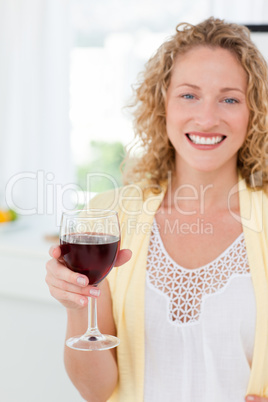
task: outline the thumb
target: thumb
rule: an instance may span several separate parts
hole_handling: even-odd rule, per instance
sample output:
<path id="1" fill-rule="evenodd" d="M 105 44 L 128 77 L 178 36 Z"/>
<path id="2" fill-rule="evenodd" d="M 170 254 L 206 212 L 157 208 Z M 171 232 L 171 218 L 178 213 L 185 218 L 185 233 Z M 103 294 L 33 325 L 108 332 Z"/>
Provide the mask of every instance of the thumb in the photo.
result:
<path id="1" fill-rule="evenodd" d="M 119 251 L 115 264 L 116 267 L 118 267 L 124 264 L 129 261 L 132 255 L 132 251 L 128 249 L 123 249 Z"/>

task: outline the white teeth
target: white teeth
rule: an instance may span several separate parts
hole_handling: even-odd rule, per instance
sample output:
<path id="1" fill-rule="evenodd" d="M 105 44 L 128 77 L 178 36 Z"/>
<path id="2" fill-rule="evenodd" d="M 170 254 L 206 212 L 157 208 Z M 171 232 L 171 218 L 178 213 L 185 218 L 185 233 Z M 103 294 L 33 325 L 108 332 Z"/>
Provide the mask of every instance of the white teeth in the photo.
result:
<path id="1" fill-rule="evenodd" d="M 222 141 L 225 138 L 222 136 L 210 137 L 206 137 L 194 135 L 189 134 L 188 136 L 193 143 L 196 144 L 214 145 Z"/>

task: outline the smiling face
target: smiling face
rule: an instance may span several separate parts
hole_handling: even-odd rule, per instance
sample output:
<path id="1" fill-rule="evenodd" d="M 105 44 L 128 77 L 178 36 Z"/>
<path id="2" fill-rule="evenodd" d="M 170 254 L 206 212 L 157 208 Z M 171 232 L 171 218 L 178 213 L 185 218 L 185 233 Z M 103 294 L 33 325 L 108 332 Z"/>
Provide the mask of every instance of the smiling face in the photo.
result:
<path id="1" fill-rule="evenodd" d="M 236 170 L 237 162 L 237 154 L 245 139 L 247 131 L 249 116 L 249 111 L 246 100 L 247 82 L 247 74 L 235 56 L 229 51 L 220 47 L 213 48 L 203 46 L 194 48 L 182 55 L 178 56 L 172 72 L 170 84 L 168 88 L 166 102 L 166 126 L 168 136 L 175 149 L 176 155 L 176 169 L 178 173 L 187 167 L 199 171 L 210 172 L 228 168 Z"/>

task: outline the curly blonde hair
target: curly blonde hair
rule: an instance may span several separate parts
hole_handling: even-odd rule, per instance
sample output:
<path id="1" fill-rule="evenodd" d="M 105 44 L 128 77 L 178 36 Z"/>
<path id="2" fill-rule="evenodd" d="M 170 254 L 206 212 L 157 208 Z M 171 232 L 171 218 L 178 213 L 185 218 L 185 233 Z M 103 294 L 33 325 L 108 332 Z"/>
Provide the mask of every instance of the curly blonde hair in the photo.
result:
<path id="1" fill-rule="evenodd" d="M 267 188 L 268 179 L 268 82 L 267 63 L 250 38 L 250 32 L 246 27 L 211 17 L 197 25 L 193 25 L 186 23 L 180 23 L 176 28 L 176 32 L 170 39 L 163 43 L 152 58 L 147 62 L 145 69 L 135 90 L 135 97 L 132 106 L 134 110 L 134 129 L 136 137 L 142 142 L 143 153 L 130 168 L 125 170 L 127 182 L 146 179 L 157 185 L 166 180 L 170 171 L 174 173 L 175 163 L 175 150 L 168 138 L 166 130 L 166 118 L 165 105 L 166 95 L 176 57 L 197 46 L 221 47 L 230 51 L 237 57 L 248 76 L 247 101 L 250 113 L 247 135 L 245 141 L 238 154 L 238 167 L 243 178 L 252 186 L 252 177 L 261 177 L 257 184 L 253 182 L 253 187 Z"/>

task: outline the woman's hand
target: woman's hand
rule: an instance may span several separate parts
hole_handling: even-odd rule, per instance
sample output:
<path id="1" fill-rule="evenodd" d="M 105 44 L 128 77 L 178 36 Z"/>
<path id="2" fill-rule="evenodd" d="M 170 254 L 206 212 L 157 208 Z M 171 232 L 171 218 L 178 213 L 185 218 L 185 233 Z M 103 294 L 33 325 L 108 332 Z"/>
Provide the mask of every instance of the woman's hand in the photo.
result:
<path id="1" fill-rule="evenodd" d="M 47 262 L 46 267 L 47 273 L 46 278 L 46 282 L 49 288 L 50 294 L 64 306 L 69 309 L 77 309 L 86 306 L 88 302 L 88 296 L 94 297 L 98 297 L 100 293 L 100 289 L 89 285 L 88 282 L 88 278 L 84 275 L 74 272 L 66 267 L 61 256 L 61 250 L 59 246 L 51 246 L 49 253 L 52 259 Z M 120 266 L 130 260 L 132 253 L 129 249 L 120 250 L 117 257 L 115 265 Z"/>
<path id="2" fill-rule="evenodd" d="M 261 397 L 253 395 L 248 395 L 245 399 L 246 402 L 268 402 L 268 398 Z"/>

